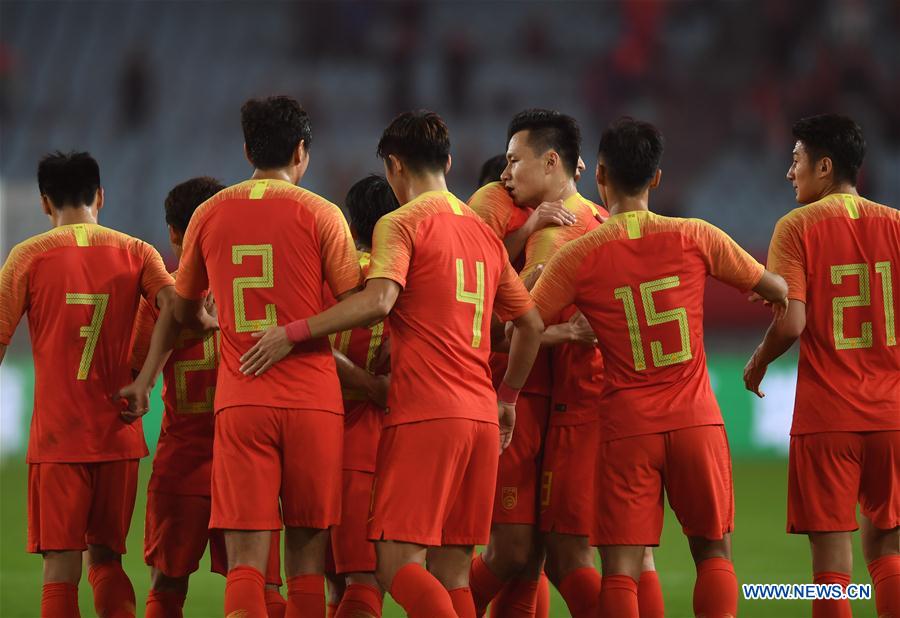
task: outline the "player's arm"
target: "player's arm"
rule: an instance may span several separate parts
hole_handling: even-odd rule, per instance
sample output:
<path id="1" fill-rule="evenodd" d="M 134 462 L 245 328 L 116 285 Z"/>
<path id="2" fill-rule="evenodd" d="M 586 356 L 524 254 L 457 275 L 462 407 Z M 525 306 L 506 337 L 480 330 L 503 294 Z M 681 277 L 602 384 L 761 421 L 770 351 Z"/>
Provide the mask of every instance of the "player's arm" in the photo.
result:
<path id="1" fill-rule="evenodd" d="M 806 303 L 796 300 L 791 300 L 783 318 L 775 318 L 769 327 L 763 341 L 756 349 L 746 365 L 744 371 L 744 377 L 745 387 L 759 397 L 764 397 L 764 393 L 760 389 L 760 385 L 765 375 L 768 365 L 785 353 L 801 335 L 806 326 Z"/>
<path id="2" fill-rule="evenodd" d="M 533 211 L 524 225 L 518 229 L 504 237 L 503 242 L 511 261 L 515 261 L 524 249 L 531 234 L 550 226 L 561 226 L 572 225 L 577 222 L 576 216 L 564 207 L 562 199 L 552 202 L 543 202 Z"/>
<path id="3" fill-rule="evenodd" d="M 385 376 L 375 376 L 357 365 L 349 358 L 338 350 L 332 349 L 340 382 L 343 389 L 360 391 L 366 393 L 367 398 L 382 407 L 387 407 L 387 387 L 390 380 Z"/>
<path id="4" fill-rule="evenodd" d="M 28 303 L 28 266 L 18 247 L 14 247 L 10 254 L 0 270 L 0 343 L 0 363 L 2 363 L 7 348 L 9 344 Z"/>

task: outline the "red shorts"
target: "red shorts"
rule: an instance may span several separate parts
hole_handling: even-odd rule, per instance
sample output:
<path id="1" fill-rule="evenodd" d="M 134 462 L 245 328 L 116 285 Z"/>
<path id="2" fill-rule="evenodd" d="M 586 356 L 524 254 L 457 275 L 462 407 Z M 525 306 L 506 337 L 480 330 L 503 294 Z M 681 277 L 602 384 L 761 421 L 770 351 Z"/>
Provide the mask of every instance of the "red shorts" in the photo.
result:
<path id="1" fill-rule="evenodd" d="M 144 537 L 144 556 L 146 564 L 157 569 L 167 576 L 173 578 L 182 577 L 198 570 L 199 562 L 205 551 L 209 535 L 208 530 L 211 500 L 208 496 L 182 495 L 152 491 L 148 490 Z M 210 542 L 211 562 L 213 564 L 225 560 L 224 545 L 220 542 Z"/>
<path id="2" fill-rule="evenodd" d="M 243 406 L 221 410 L 216 417 L 212 473 L 212 502 L 210 528 L 240 530 L 280 530 L 282 526 L 325 529 L 340 521 L 343 426 L 343 416 L 326 411 Z"/>
<path id="3" fill-rule="evenodd" d="M 590 536 L 593 524 L 594 497 L 593 493 L 597 451 L 599 444 L 599 420 L 585 424 L 554 426 L 549 427 L 545 441 L 541 483 L 540 528 L 543 532 L 553 532 L 581 536 Z"/>
<path id="4" fill-rule="evenodd" d="M 900 431 L 879 431 L 861 433 L 831 432 L 791 436 L 789 461 L 787 532 L 792 533 L 852 531 L 857 529 L 856 507 L 859 502 L 861 513 L 872 521 L 873 525 L 881 529 L 893 529 L 900 525 Z"/>
<path id="5" fill-rule="evenodd" d="M 34 553 L 50 551 L 85 550 L 89 544 L 106 546 L 118 554 L 126 553 L 126 540 L 135 504 L 139 459 L 86 463 L 37 463 L 28 465 L 28 528 L 27 551 Z"/>
<path id="6" fill-rule="evenodd" d="M 601 443 L 597 458 L 595 506 L 595 523 L 592 545 L 658 545 L 663 524 L 664 504 L 664 491 L 685 535 L 717 540 L 733 530 L 734 505 L 730 455 L 724 425 L 708 425 L 618 439 Z"/>
<path id="7" fill-rule="evenodd" d="M 548 397 L 523 393 L 518 400 L 516 407 L 516 423 L 511 444 L 500 456 L 492 519 L 492 524 L 535 524 L 537 520 L 537 488 L 540 481 L 542 445 L 549 415 L 550 401 Z"/>
<path id="8" fill-rule="evenodd" d="M 374 572 L 376 567 L 376 557 L 374 544 L 368 540 L 368 516 L 371 508 L 374 473 L 345 469 L 343 473 L 342 517 L 340 524 L 331 528 L 331 547 L 334 563 L 335 574 L 370 572 Z"/>
<path id="9" fill-rule="evenodd" d="M 395 540 L 429 546 L 487 544 L 490 534 L 490 521 L 499 455 L 499 430 L 496 424 L 465 419 L 448 418 L 402 424 L 385 428 L 379 446 L 373 492 L 373 504 L 368 531 L 371 540 Z"/>

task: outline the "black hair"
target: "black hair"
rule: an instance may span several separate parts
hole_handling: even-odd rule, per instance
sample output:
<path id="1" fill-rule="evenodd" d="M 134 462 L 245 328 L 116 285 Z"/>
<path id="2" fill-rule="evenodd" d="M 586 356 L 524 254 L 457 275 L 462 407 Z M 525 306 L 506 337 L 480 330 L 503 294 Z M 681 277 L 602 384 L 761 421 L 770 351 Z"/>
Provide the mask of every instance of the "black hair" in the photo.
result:
<path id="1" fill-rule="evenodd" d="M 602 134 L 599 146 L 598 153 L 612 181 L 618 189 L 629 195 L 635 195 L 644 190 L 652 180 L 659 167 L 664 148 L 664 142 L 662 134 L 654 125 L 628 117 L 622 117 L 610 124 Z"/>
<path id="2" fill-rule="evenodd" d="M 349 214 L 350 222 L 356 233 L 357 240 L 368 248 L 372 248 L 374 227 L 381 217 L 397 209 L 400 205 L 390 186 L 383 176 L 372 174 L 358 181 L 350 188 L 345 199 L 345 206 Z"/>
<path id="3" fill-rule="evenodd" d="M 98 162 L 88 152 L 74 152 L 64 153 L 56 151 L 43 156 L 38 164 L 37 179 L 40 193 L 48 198 L 54 208 L 59 209 L 67 207 L 80 208 L 94 203 L 98 190 L 101 186 Z"/>
<path id="4" fill-rule="evenodd" d="M 165 217 L 166 223 L 172 226 L 177 231 L 184 233 L 195 210 L 204 202 L 225 188 L 219 180 L 209 177 L 196 177 L 178 184 L 170 190 L 165 200 Z"/>
<path id="5" fill-rule="evenodd" d="M 571 177 L 575 176 L 582 141 L 580 129 L 576 120 L 572 117 L 553 110 L 541 109 L 527 109 L 515 115 L 508 128 L 507 141 L 511 139 L 514 134 L 524 130 L 529 130 L 529 144 L 533 151 L 539 155 L 549 150 L 553 150 L 558 153 L 566 171 Z"/>
<path id="6" fill-rule="evenodd" d="M 827 156 L 832 162 L 835 181 L 845 181 L 855 186 L 857 182 L 858 173 L 865 157 L 866 143 L 859 125 L 849 117 L 837 114 L 824 114 L 804 118 L 794 123 L 792 130 L 793 138 L 803 143 L 813 164 Z"/>
<path id="7" fill-rule="evenodd" d="M 499 181 L 503 170 L 507 167 L 507 162 L 505 154 L 498 154 L 485 161 L 481 168 L 478 183 L 479 188 L 491 182 Z"/>
<path id="8" fill-rule="evenodd" d="M 285 96 L 275 96 L 262 99 L 251 99 L 245 102 L 241 109 L 241 121 L 248 157 L 255 168 L 263 170 L 275 169 L 287 166 L 298 145 L 302 140 L 307 151 L 311 145 L 311 128 L 308 114 L 295 99 Z"/>
<path id="9" fill-rule="evenodd" d="M 377 155 L 387 162 L 389 154 L 396 156 L 414 173 L 441 171 L 445 169 L 450 152 L 449 130 L 441 117 L 436 113 L 426 110 L 416 110 L 402 113 L 393 119 L 383 133 L 377 147 Z"/>

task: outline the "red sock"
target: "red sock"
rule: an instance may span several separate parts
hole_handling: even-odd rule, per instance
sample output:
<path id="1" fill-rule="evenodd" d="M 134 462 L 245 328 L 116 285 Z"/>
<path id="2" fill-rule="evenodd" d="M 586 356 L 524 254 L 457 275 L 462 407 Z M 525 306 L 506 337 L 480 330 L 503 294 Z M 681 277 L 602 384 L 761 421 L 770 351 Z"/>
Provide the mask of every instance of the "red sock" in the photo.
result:
<path id="1" fill-rule="evenodd" d="M 638 583 L 628 575 L 607 575 L 602 578 L 602 584 L 600 596 L 598 616 L 602 618 L 639 618 L 638 595 Z"/>
<path id="2" fill-rule="evenodd" d="M 112 560 L 91 566 L 88 574 L 88 578 L 93 590 L 95 610 L 100 618 L 135 618 L 135 594 L 131 583 L 118 560 Z"/>
<path id="3" fill-rule="evenodd" d="M 697 564 L 697 577 L 694 588 L 693 605 L 695 615 L 707 618 L 730 618 L 737 615 L 738 592 L 738 585 L 732 561 L 722 558 L 709 558 Z"/>
<path id="4" fill-rule="evenodd" d="M 287 578 L 288 590 L 288 600 L 285 618 L 298 618 L 321 617 L 325 615 L 324 575 L 301 575 Z"/>
<path id="5" fill-rule="evenodd" d="M 151 589 L 148 593 L 145 609 L 145 618 L 183 618 L 183 606 L 185 601 L 186 595 L 170 590 L 157 590 Z"/>
<path id="6" fill-rule="evenodd" d="M 280 593 L 277 589 L 273 588 L 265 587 L 264 596 L 267 612 L 269 618 L 285 618 L 287 605 L 287 601 Z"/>
<path id="7" fill-rule="evenodd" d="M 336 615 L 339 608 L 339 605 L 329 603 L 326 606 L 326 618 L 336 618 Z"/>
<path id="8" fill-rule="evenodd" d="M 346 589 L 334 618 L 381 618 L 382 610 L 382 596 L 380 591 L 374 587 L 363 584 L 349 584 Z"/>
<path id="9" fill-rule="evenodd" d="M 640 618 L 664 618 L 664 603 L 663 596 L 657 572 L 655 571 L 645 571 L 641 573 L 638 585 L 638 601 Z"/>
<path id="10" fill-rule="evenodd" d="M 447 591 L 450 597 L 454 608 L 459 618 L 476 618 L 474 602 L 470 588 L 466 587 L 462 587 Z"/>
<path id="11" fill-rule="evenodd" d="M 535 617 L 539 584 L 539 580 L 531 580 L 515 578 L 509 581 L 494 599 L 490 607 L 490 618 L 531 618 Z"/>
<path id="12" fill-rule="evenodd" d="M 851 618 L 852 610 L 848 599 L 840 600 L 814 599 L 812 602 L 812 616 L 815 618 Z M 814 574 L 814 583 L 819 585 L 830 584 L 840 584 L 845 589 L 850 582 L 851 578 L 850 574 L 835 572 L 819 572 Z"/>
<path id="13" fill-rule="evenodd" d="M 540 577 L 536 602 L 535 613 L 535 618 L 549 618 L 550 600 L 550 583 L 548 578 L 544 572 L 542 572 Z"/>
<path id="14" fill-rule="evenodd" d="M 458 618 L 457 614 L 450 596 L 437 579 L 421 566 L 411 562 L 398 570 L 394 577 L 389 591 L 391 595 L 403 608 L 407 612 L 408 618 Z"/>
<path id="15" fill-rule="evenodd" d="M 478 617 L 484 616 L 486 609 L 496 595 L 500 592 L 505 583 L 500 579 L 491 571 L 484 561 L 482 555 L 476 555 L 472 562 L 469 578 L 469 585 L 473 599 L 477 618 Z"/>
<path id="16" fill-rule="evenodd" d="M 242 565 L 228 571 L 225 589 L 225 615 L 229 616 L 233 613 L 243 611 L 242 618 L 267 618 L 264 590 L 264 578 L 262 573 L 253 567 Z"/>
<path id="17" fill-rule="evenodd" d="M 567 605 L 572 618 L 595 618 L 599 609 L 599 598 L 601 587 L 601 575 L 595 568 L 583 567 L 571 571 L 559 584 L 557 588 Z"/>
<path id="18" fill-rule="evenodd" d="M 877 616 L 900 617 L 900 555 L 888 555 L 876 559 L 867 564 L 873 583 Z"/>
<path id="19" fill-rule="evenodd" d="M 78 603 L 78 587 L 74 584 L 62 582 L 44 584 L 42 589 L 41 606 L 41 618 L 80 618 Z"/>

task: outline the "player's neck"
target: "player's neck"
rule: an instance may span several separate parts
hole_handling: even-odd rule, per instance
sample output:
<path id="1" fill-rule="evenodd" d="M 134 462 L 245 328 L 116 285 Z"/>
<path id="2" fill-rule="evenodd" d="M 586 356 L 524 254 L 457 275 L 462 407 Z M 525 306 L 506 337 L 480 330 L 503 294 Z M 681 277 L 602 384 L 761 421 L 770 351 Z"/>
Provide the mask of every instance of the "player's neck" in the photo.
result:
<path id="1" fill-rule="evenodd" d="M 281 169 L 264 170 L 256 169 L 251 177 L 254 180 L 279 180 L 294 184 L 299 183 L 299 177 L 295 182 L 288 168 L 279 168 Z"/>
<path id="2" fill-rule="evenodd" d="M 543 197 L 542 202 L 551 202 L 559 200 L 565 201 L 565 200 L 578 193 L 577 187 L 574 178 L 566 178 L 561 184 L 557 184 L 554 188 L 548 191 Z"/>
<path id="3" fill-rule="evenodd" d="M 837 182 L 830 185 L 824 190 L 822 192 L 819 199 L 825 198 L 829 195 L 838 194 L 848 194 L 857 197 L 859 197 L 856 187 L 847 182 Z"/>
<path id="4" fill-rule="evenodd" d="M 77 224 L 97 224 L 97 219 L 92 210 L 89 206 L 84 206 L 79 208 L 73 208 L 69 207 L 57 210 L 55 210 L 52 218 L 52 222 L 54 227 Z"/>
<path id="5" fill-rule="evenodd" d="M 611 215 L 615 215 L 626 212 L 649 211 L 649 192 L 645 192 L 638 195 L 631 196 L 611 194 L 607 196 L 610 202 L 607 207 Z"/>
<path id="6" fill-rule="evenodd" d="M 403 203 L 407 203 L 422 194 L 433 191 L 447 191 L 446 179 L 442 172 L 437 174 L 425 174 L 417 176 L 410 176 L 407 184 Z"/>

